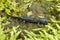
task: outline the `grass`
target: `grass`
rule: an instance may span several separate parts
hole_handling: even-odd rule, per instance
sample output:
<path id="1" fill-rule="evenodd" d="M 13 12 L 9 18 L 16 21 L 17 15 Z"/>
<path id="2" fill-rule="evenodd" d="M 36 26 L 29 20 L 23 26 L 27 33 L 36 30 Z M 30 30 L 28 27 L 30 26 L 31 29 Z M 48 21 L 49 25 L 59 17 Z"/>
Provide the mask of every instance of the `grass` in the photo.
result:
<path id="1" fill-rule="evenodd" d="M 49 11 L 53 11 L 53 13 L 50 13 L 46 15 L 51 15 L 49 16 L 50 18 L 47 17 L 50 20 L 50 23 L 47 24 L 47 25 L 39 25 L 39 26 L 37 24 L 32 24 L 32 23 L 23 23 L 23 22 L 21 22 L 20 20 L 11 18 L 5 14 L 11 14 L 11 13 L 15 15 L 18 14 L 19 16 L 20 12 L 26 13 L 27 11 L 26 11 L 27 10 L 26 8 L 27 8 L 27 5 L 28 3 L 31 5 L 29 2 L 29 1 L 27 1 L 28 3 L 26 3 L 26 1 L 23 2 L 24 5 L 21 4 L 19 7 L 17 7 L 18 4 L 16 5 L 15 1 L 12 1 L 10 0 L 9 1 L 8 0 L 5 2 L 5 0 L 0 1 L 1 3 L 0 3 L 1 7 L 0 7 L 0 40 L 60 40 L 60 20 L 58 20 L 60 18 L 60 16 L 59 16 L 60 14 L 59 14 L 59 10 L 57 10 L 58 8 L 53 8 L 57 10 L 57 12 L 58 13 L 57 16 L 56 16 L 56 13 L 54 11 L 52 7 L 52 10 Z M 59 6 L 59 5 L 57 5 L 59 2 L 57 2 L 56 6 Z M 11 12 L 11 9 L 12 9 L 12 11 L 15 11 L 13 13 Z M 32 3 L 34 0 L 30 1 Z M 53 14 L 52 16 L 51 14 Z M 57 19 L 56 17 L 58 17 Z M 2 12 L 3 9 L 3 12 Z M 4 4 L 4 3 L 6 3 Z M 8 5 L 8 4 L 10 4 Z M 43 13 L 43 11 L 42 12 Z M 37 2 L 36 2 L 37 3 Z M 15 3 L 15 4 L 14 4 Z M 26 6 L 25 5 L 26 5 Z M 54 5 L 55 6 L 55 5 Z M 26 8 L 25 7 L 26 7 Z M 25 10 L 26 9 L 26 10 Z M 24 11 L 25 10 L 25 11 Z M 25 14 L 24 15 L 25 15 Z M 39 14 L 38 14 L 39 15 Z"/>

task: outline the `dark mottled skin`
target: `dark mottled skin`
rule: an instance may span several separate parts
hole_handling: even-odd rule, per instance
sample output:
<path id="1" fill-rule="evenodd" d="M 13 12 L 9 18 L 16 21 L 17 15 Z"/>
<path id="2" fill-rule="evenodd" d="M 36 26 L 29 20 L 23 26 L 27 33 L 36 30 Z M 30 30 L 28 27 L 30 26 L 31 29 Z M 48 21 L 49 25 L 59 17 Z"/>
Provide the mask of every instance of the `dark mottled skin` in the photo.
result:
<path id="1" fill-rule="evenodd" d="M 37 18 L 26 17 L 22 17 L 24 16 L 20 17 L 13 16 L 7 15 L 15 19 L 23 20 L 23 21 L 31 23 L 42 24 L 47 24 L 48 22 L 47 18 L 41 18 L 35 17 Z"/>

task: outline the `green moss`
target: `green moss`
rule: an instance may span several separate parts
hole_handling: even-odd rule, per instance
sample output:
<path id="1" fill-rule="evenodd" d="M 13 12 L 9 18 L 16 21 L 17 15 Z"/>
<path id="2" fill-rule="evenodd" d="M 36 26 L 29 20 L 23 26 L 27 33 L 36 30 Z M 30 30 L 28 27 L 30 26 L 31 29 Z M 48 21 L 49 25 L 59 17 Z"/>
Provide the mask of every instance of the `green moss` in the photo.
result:
<path id="1" fill-rule="evenodd" d="M 16 0 L 0 0 L 0 40 L 60 40 L 60 35 L 59 37 L 60 33 L 60 13 L 59 8 L 60 10 L 60 5 L 59 0 L 57 1 L 58 0 L 54 1 L 55 0 L 49 1 L 51 0 L 47 1 L 41 0 L 43 1 L 37 0 L 38 1 L 34 0 L 23 0 L 25 1 L 21 0 L 20 1 L 18 0 L 14 1 Z M 21 16 L 21 13 L 23 15 L 24 13 L 24 16 L 28 14 L 27 13 L 30 11 L 32 11 L 34 15 L 32 16 L 36 16 L 34 17 L 39 16 L 41 16 L 39 15 L 46 17 L 47 17 L 47 19 L 51 22 L 46 25 L 39 25 L 39 26 L 36 24 L 28 23 L 24 23 L 20 20 L 11 18 L 12 17 L 7 16 L 7 14 L 10 14 L 16 16 Z"/>

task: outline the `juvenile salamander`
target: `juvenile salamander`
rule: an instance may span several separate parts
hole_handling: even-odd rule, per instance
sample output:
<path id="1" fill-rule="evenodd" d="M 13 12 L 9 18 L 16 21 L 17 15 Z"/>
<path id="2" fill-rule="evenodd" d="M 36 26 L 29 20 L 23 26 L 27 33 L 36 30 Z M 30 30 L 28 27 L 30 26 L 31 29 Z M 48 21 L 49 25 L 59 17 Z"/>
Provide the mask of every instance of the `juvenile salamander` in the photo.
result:
<path id="1" fill-rule="evenodd" d="M 37 18 L 26 17 L 22 17 L 24 16 L 19 17 L 8 15 L 9 16 L 16 19 L 22 20 L 26 22 L 33 23 L 41 24 L 45 24 L 45 26 L 48 22 L 47 18 L 41 18 L 35 17 Z"/>

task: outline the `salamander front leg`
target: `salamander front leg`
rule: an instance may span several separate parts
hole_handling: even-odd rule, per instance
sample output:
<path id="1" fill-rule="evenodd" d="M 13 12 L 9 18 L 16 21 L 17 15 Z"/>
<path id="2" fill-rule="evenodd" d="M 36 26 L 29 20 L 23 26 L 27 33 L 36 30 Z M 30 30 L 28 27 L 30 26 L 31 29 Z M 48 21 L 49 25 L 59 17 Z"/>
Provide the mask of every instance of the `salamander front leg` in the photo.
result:
<path id="1" fill-rule="evenodd" d="M 38 24 L 37 22 L 37 26 L 40 27 L 41 27 L 39 22 Z"/>
<path id="2" fill-rule="evenodd" d="M 25 21 L 22 21 L 21 26 L 23 27 L 25 25 Z"/>

